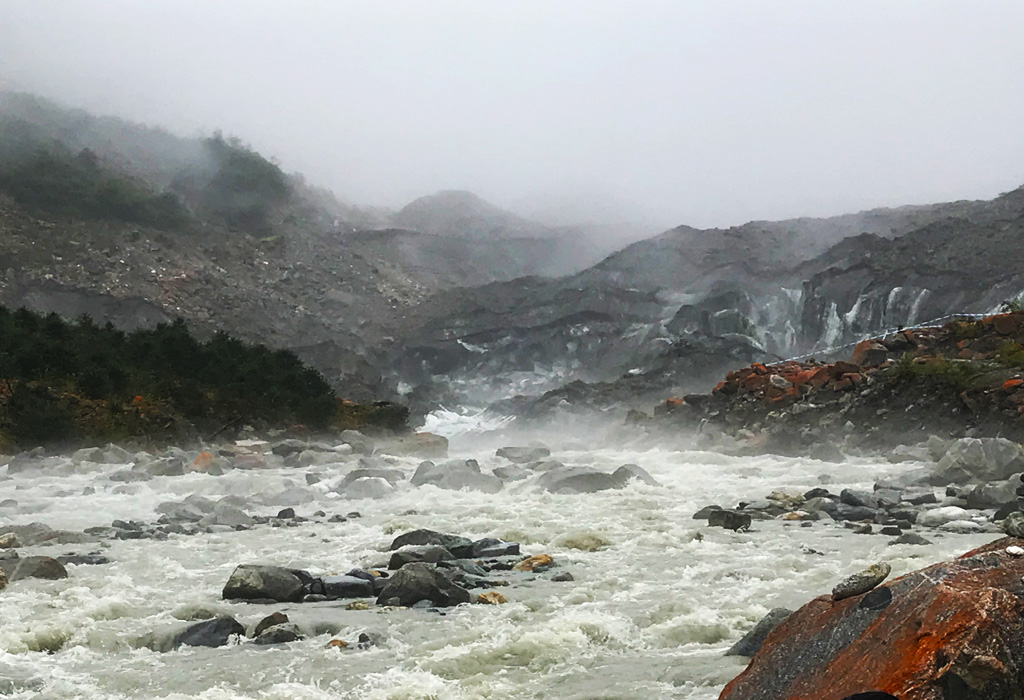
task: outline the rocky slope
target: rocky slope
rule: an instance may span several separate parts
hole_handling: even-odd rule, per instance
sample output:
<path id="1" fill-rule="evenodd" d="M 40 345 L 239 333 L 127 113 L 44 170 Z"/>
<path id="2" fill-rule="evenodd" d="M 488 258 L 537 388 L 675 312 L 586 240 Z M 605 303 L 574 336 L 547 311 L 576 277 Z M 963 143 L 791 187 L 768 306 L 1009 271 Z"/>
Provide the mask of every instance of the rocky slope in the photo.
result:
<path id="1" fill-rule="evenodd" d="M 957 321 L 938 327 L 908 330 L 858 344 L 850 360 L 824 363 L 813 360 L 766 365 L 757 363 L 730 373 L 709 393 L 666 400 L 654 414 L 664 430 L 689 429 L 711 441 L 723 441 L 739 451 L 815 454 L 825 457 L 853 451 L 909 444 L 935 436 L 1001 437 L 1024 441 L 1024 312 L 1013 312 L 972 320 Z"/>
<path id="2" fill-rule="evenodd" d="M 542 396 L 539 400 L 518 400 L 515 405 L 530 410 L 567 403 L 607 409 L 624 401 L 639 405 L 658 390 L 686 393 L 711 386 L 713 379 L 742 357 L 770 361 L 839 345 L 891 327 L 911 324 L 957 311 L 987 311 L 1024 290 L 1024 268 L 1018 259 L 1002 259 L 1024 243 L 1024 196 L 1018 191 L 989 202 L 959 202 L 932 206 L 885 209 L 832 218 L 750 223 L 733 229 L 702 231 L 683 226 L 632 245 L 576 275 L 556 280 L 521 279 L 498 285 L 446 290 L 418 306 L 396 354 L 394 371 L 408 383 L 430 386 L 432 374 L 449 388 L 490 383 L 495 389 Z M 463 394 L 463 401 L 494 399 L 494 390 Z"/>
<path id="3" fill-rule="evenodd" d="M 401 313 L 442 288 L 554 271 L 568 241 L 523 221 L 532 237 L 487 241 L 475 235 L 454 235 L 386 229 L 388 215 L 349 206 L 289 175 L 237 141 L 216 135 L 209 139 L 183 139 L 163 131 L 68 109 L 25 94 L 0 93 L 0 302 L 73 318 L 82 314 L 129 329 L 183 317 L 200 335 L 223 329 L 241 338 L 291 349 L 322 372 L 341 393 L 357 399 L 394 397 L 394 385 L 382 379 L 383 352 L 400 330 Z M 135 204 L 137 198 L 171 207 L 162 219 Z M 421 201 L 419 221 L 408 210 L 403 217 L 431 230 L 429 212 Z"/>

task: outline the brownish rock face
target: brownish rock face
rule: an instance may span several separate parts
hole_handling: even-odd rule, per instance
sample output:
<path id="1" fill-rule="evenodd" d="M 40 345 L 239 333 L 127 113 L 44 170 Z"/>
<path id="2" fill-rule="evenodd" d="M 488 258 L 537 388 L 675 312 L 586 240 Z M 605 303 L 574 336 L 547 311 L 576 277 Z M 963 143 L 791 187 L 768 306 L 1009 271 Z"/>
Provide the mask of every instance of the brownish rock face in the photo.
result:
<path id="1" fill-rule="evenodd" d="M 1024 544 L 1024 540 L 1005 538 L 968 553 L 953 561 L 937 564 L 886 583 L 865 594 L 833 602 L 830 596 L 817 597 L 789 617 L 771 633 L 746 669 L 725 687 L 718 700 L 838 700 L 893 697 L 902 700 L 1020 700 L 1024 693 L 1024 558 L 1006 552 L 1007 546 Z"/>

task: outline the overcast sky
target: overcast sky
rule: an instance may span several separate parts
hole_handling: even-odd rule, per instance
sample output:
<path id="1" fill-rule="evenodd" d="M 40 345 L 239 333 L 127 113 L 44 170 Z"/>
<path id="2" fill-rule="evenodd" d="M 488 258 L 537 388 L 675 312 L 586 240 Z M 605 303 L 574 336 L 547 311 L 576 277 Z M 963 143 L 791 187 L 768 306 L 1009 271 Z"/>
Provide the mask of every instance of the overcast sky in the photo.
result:
<path id="1" fill-rule="evenodd" d="M 188 136 L 221 128 L 354 203 L 396 206 L 438 189 L 470 189 L 499 204 L 526 209 L 578 204 L 577 218 L 641 217 L 667 224 L 726 225 L 753 219 L 841 213 L 875 206 L 990 197 L 1024 183 L 1024 2 L 864 1 L 652 2 L 447 0 L 284 2 L 181 0 L 1 0 L 0 5 L 0 86 L 34 92 L 94 111 L 164 126 Z"/>

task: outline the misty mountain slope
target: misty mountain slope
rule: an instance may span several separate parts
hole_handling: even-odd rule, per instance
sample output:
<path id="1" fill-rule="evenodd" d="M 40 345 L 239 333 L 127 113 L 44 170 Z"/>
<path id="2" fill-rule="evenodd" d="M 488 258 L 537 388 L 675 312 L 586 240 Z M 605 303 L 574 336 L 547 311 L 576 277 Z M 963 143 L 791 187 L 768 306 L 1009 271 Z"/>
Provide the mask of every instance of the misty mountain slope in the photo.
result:
<path id="1" fill-rule="evenodd" d="M 404 207 L 393 216 L 393 223 L 400 227 L 443 236 L 455 236 L 484 239 L 488 241 L 505 238 L 546 238 L 559 234 L 555 230 L 527 220 L 492 204 L 470 192 L 457 190 L 447 190 L 416 199 Z"/>
<path id="2" fill-rule="evenodd" d="M 441 235 L 398 229 L 386 229 L 356 232 L 345 237 L 343 245 L 385 266 L 391 266 L 430 290 L 443 289 L 458 286 L 472 286 L 534 275 L 555 275 L 565 262 L 568 251 L 562 240 L 549 238 L 508 238 L 493 240 Z"/>
<path id="3" fill-rule="evenodd" d="M 583 270 L 617 248 L 625 235 L 635 240 L 637 230 L 624 225 L 548 226 L 525 218 L 500 208 L 469 192 L 450 190 L 422 197 L 408 204 L 392 217 L 394 227 L 458 240 L 450 244 L 454 251 L 459 245 L 469 250 L 457 260 L 468 257 L 490 272 L 486 280 L 478 273 L 464 282 L 462 286 L 534 275 L 556 277 Z M 494 250 L 491 259 L 486 254 L 488 250 Z"/>
<path id="4" fill-rule="evenodd" d="M 547 269 L 558 261 L 559 245 L 554 239 L 472 239 L 406 232 L 361 232 L 344 217 L 356 213 L 357 223 L 373 223 L 373 216 L 347 207 L 322 190 L 311 188 L 236 140 L 216 135 L 206 139 L 186 139 L 112 118 L 100 118 L 26 95 L 0 92 L 0 96 L 0 182 L 0 253 L 7 273 L 0 294 L 5 303 L 73 315 L 85 313 L 131 327 L 182 316 L 201 332 L 227 330 L 242 338 L 293 349 L 313 362 L 337 387 L 348 383 L 358 399 L 389 391 L 381 382 L 379 353 L 392 334 L 400 311 L 451 285 L 489 282 Z"/>
<path id="5" fill-rule="evenodd" d="M 523 386 L 523 393 L 546 393 L 545 404 L 574 400 L 599 406 L 625 395 L 662 391 L 680 393 L 701 389 L 738 360 L 774 360 L 861 337 L 889 326 L 924 320 L 926 315 L 989 309 L 1024 289 L 1018 260 L 1001 262 L 1009 252 L 1023 249 L 1017 218 L 1024 214 L 1019 190 L 987 202 L 966 202 L 876 210 L 832 218 L 749 223 L 732 229 L 703 231 L 683 226 L 625 248 L 577 275 L 554 281 L 519 280 L 472 289 L 455 289 L 427 300 L 415 313 L 424 322 L 404 333 L 405 344 L 393 366 L 408 381 L 429 383 L 431 373 L 464 388 L 487 382 L 495 389 Z M 532 365 L 538 374 L 527 387 L 516 379 Z M 577 383 L 561 394 L 558 385 L 582 380 L 599 386 L 585 390 Z"/>
<path id="6" fill-rule="evenodd" d="M 924 322 L 952 313 L 984 313 L 998 307 L 1003 301 L 1021 297 L 1024 292 L 1024 257 L 1018 253 L 1024 249 L 1024 211 L 1024 207 L 1017 211 L 1005 210 L 1000 216 L 1011 214 L 1012 219 L 989 218 L 985 224 L 962 219 L 949 219 L 933 223 L 893 241 L 874 240 L 867 243 L 865 252 L 844 255 L 842 261 L 810 276 L 804 286 L 804 299 L 801 323 L 804 345 L 812 348 L 850 341 L 881 329 Z"/>

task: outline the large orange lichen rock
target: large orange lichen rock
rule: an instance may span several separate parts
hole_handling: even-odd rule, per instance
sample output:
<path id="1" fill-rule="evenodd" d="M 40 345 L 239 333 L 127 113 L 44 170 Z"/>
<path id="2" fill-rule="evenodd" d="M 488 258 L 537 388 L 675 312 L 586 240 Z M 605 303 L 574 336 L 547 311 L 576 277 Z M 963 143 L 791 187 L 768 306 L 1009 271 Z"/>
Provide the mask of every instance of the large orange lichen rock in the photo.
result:
<path id="1" fill-rule="evenodd" d="M 937 564 L 879 586 L 869 592 L 835 602 L 827 595 L 814 599 L 775 628 L 745 670 L 724 688 L 718 700 L 842 700 L 853 697 L 893 697 L 903 700 L 1020 700 L 1024 693 L 1024 558 L 1006 550 L 1024 541 L 1006 537 L 948 562 Z"/>

